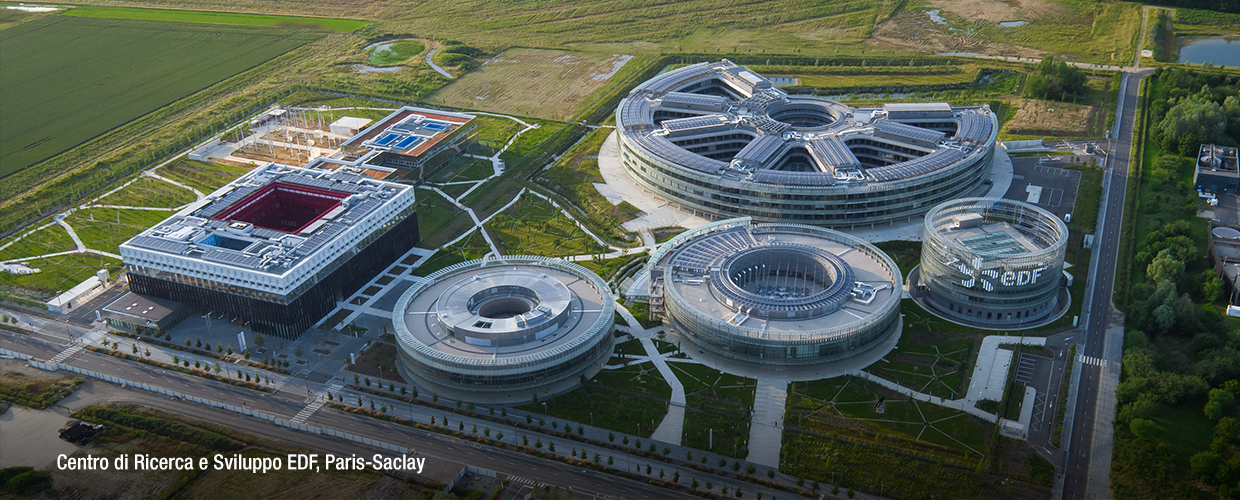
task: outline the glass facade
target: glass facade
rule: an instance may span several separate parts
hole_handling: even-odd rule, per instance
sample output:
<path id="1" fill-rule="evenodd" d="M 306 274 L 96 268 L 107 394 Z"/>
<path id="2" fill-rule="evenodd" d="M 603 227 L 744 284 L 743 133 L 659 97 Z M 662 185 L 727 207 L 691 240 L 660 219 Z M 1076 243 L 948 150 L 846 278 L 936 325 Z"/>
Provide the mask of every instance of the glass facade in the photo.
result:
<path id="1" fill-rule="evenodd" d="M 1059 298 L 1064 279 L 1063 270 L 1068 232 L 1065 223 L 1053 214 L 1031 204 L 1007 199 L 967 198 L 938 205 L 925 218 L 924 239 L 919 278 L 926 289 L 928 302 L 938 312 L 966 323 L 998 327 L 1040 323 L 1061 309 Z"/>
<path id="2" fill-rule="evenodd" d="M 552 258 L 524 256 L 504 256 L 502 262 L 484 259 L 466 262 L 437 271 L 406 291 L 397 303 L 393 313 L 401 371 L 409 378 L 427 383 L 440 389 L 478 394 L 504 394 L 519 393 L 527 397 L 535 391 L 579 377 L 599 368 L 612 353 L 614 338 L 611 333 L 615 312 L 614 300 L 606 283 L 591 271 L 573 263 Z M 536 271 L 541 267 L 550 268 L 576 275 L 601 294 L 602 309 L 594 322 L 586 324 L 575 319 L 569 322 L 575 329 L 566 340 L 544 348 L 531 349 L 520 354 L 477 357 L 457 355 L 435 348 L 418 339 L 406 322 L 406 313 L 415 298 L 437 283 L 453 280 L 455 276 L 490 266 Z M 569 314 L 579 316 L 583 313 L 570 310 Z"/>
<path id="3" fill-rule="evenodd" d="M 136 266 L 128 266 L 127 271 L 131 290 L 136 293 L 193 304 L 202 309 L 220 311 L 246 319 L 253 331 L 289 339 L 298 337 L 332 310 L 336 302 L 350 296 L 419 242 L 419 235 L 416 213 L 411 207 L 398 217 L 378 229 L 361 241 L 353 252 L 341 256 L 315 276 L 299 286 L 290 295 L 277 295 L 201 278 Z"/>

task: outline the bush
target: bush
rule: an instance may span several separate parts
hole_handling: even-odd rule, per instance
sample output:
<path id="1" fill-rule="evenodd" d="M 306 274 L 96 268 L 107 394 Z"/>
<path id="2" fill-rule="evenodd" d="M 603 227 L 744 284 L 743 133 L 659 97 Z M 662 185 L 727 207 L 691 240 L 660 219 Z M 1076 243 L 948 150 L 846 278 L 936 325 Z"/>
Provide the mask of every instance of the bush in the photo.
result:
<path id="1" fill-rule="evenodd" d="M 9 494 L 22 495 L 31 489 L 37 486 L 50 481 L 50 476 L 45 472 L 31 470 L 20 474 L 7 481 L 5 485 L 5 489 Z"/>

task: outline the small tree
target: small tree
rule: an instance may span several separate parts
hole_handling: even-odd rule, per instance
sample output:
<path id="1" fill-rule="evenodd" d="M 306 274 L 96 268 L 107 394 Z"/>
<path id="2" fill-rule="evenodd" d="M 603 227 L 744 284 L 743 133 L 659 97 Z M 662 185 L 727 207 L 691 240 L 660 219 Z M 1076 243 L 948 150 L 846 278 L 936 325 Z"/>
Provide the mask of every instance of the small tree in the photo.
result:
<path id="1" fill-rule="evenodd" d="M 622 436 L 622 443 L 627 446 L 628 445 L 630 441 L 628 437 L 629 436 Z"/>
<path id="2" fill-rule="evenodd" d="M 535 448 L 541 449 L 543 445 L 541 438 L 537 438 L 535 442 Z"/>
<path id="3" fill-rule="evenodd" d="M 226 352 L 228 355 L 232 355 L 234 353 L 233 349 L 231 345 L 230 345 L 226 347 Z"/>
<path id="4" fill-rule="evenodd" d="M 686 461 L 692 461 L 692 451 L 690 450 L 691 451 L 686 451 Z"/>
<path id="5" fill-rule="evenodd" d="M 151 355 L 151 351 L 150 353 L 149 348 L 145 348 L 144 351 L 144 355 L 149 358 Z M 218 369 L 217 372 L 218 374 Z"/>
<path id="6" fill-rule="evenodd" d="M 264 337 L 260 334 L 256 333 L 253 340 L 254 345 L 258 347 L 262 347 L 263 346 L 265 342 Z"/>
<path id="7" fill-rule="evenodd" d="M 476 423 L 474 423 L 473 425 L 472 423 L 471 432 L 473 434 L 477 434 L 477 432 L 478 432 Z"/>
<path id="8" fill-rule="evenodd" d="M 484 427 L 484 436 L 489 438 L 491 433 L 489 427 Z"/>
<path id="9" fill-rule="evenodd" d="M 400 393 L 402 396 L 406 395 L 407 391 L 407 388 L 403 386 L 400 389 Z"/>
<path id="10" fill-rule="evenodd" d="M 353 376 L 354 384 L 355 384 L 359 383 L 360 379 L 359 375 L 357 374 L 353 374 Z"/>
<path id="11" fill-rule="evenodd" d="M 672 478 L 674 483 L 680 484 L 679 483 L 680 476 L 679 471 L 675 471 Z"/>
<path id="12" fill-rule="evenodd" d="M 172 360 L 173 360 L 173 364 L 176 365 L 180 363 L 180 359 L 179 356 L 175 355 L 173 355 Z"/>
<path id="13" fill-rule="evenodd" d="M 553 442 L 549 441 L 548 444 L 548 450 L 552 452 L 555 452 L 555 446 Z"/>
<path id="14" fill-rule="evenodd" d="M 766 474 L 769 479 L 773 479 L 775 477 L 775 473 L 774 469 L 768 469 L 767 474 Z"/>
<path id="15" fill-rule="evenodd" d="M 217 343 L 216 348 L 216 352 L 218 353 L 222 353 L 224 350 L 222 343 Z"/>
<path id="16" fill-rule="evenodd" d="M 437 393 L 433 393 L 432 396 L 432 401 L 433 403 L 437 403 L 439 399 Z"/>
<path id="17" fill-rule="evenodd" d="M 187 347 L 191 347 L 192 345 L 192 341 L 188 338 L 184 340 L 184 345 Z"/>
<path id="18" fill-rule="evenodd" d="M 199 338 L 197 339 L 196 340 L 195 347 L 198 348 L 202 348 L 203 344 L 201 339 Z"/>
<path id="19" fill-rule="evenodd" d="M 739 461 L 740 460 L 734 460 L 731 467 L 734 472 L 739 470 L 741 467 Z"/>
<path id="20" fill-rule="evenodd" d="M 718 463 L 718 467 L 722 468 L 726 466 L 727 462 L 726 458 L 725 458 L 721 456 L 719 459 Z"/>
<path id="21" fill-rule="evenodd" d="M 669 455 L 671 451 L 670 447 L 666 446 L 664 446 L 662 450 L 662 452 L 665 456 Z"/>
<path id="22" fill-rule="evenodd" d="M 700 483 L 696 477 L 693 477 L 691 481 L 691 485 L 690 485 L 692 489 L 696 489 L 698 488 Z"/>
<path id="23" fill-rule="evenodd" d="M 748 465 L 746 469 L 746 473 L 750 475 L 754 475 L 756 472 L 756 468 L 752 463 Z"/>
<path id="24" fill-rule="evenodd" d="M 372 386 L 371 385 L 371 381 L 368 377 L 364 379 L 364 384 L 368 387 Z"/>
<path id="25" fill-rule="evenodd" d="M 497 440 L 501 440 L 502 441 L 504 437 L 504 435 L 502 431 L 501 431 L 497 433 Z"/>
<path id="26" fill-rule="evenodd" d="M 613 432 L 609 432 L 608 437 L 609 442 L 614 442 L 615 438 L 615 434 Z"/>
<path id="27" fill-rule="evenodd" d="M 584 434 L 584 426 L 578 424 L 577 429 L 578 434 L 583 436 Z"/>
<path id="28" fill-rule="evenodd" d="M 596 464 L 601 462 L 601 454 L 597 452 L 596 451 L 593 457 L 593 460 Z"/>

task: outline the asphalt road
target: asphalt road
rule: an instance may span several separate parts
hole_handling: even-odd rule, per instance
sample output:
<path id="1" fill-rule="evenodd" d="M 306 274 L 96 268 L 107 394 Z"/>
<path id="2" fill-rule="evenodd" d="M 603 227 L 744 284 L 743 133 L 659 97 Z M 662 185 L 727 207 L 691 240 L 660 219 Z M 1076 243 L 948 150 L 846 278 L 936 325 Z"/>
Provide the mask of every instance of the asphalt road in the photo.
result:
<path id="1" fill-rule="evenodd" d="M 1138 73 L 1124 73 L 1125 82 L 1123 106 L 1117 119 L 1118 128 L 1110 151 L 1107 168 L 1111 171 L 1111 179 L 1104 194 L 1107 207 L 1096 242 L 1099 246 L 1096 273 L 1092 278 L 1093 294 L 1086 299 L 1090 311 L 1087 319 L 1085 344 L 1082 354 L 1097 358 L 1104 358 L 1105 334 L 1111 320 L 1117 257 L 1121 238 L 1124 205 L 1133 140 L 1135 118 L 1137 114 L 1139 81 L 1148 71 Z M 1080 381 L 1066 462 L 1063 499 L 1086 499 L 1093 455 L 1094 422 L 1102 368 L 1082 363 Z"/>
<path id="2" fill-rule="evenodd" d="M 534 482 L 602 495 L 619 496 L 630 499 L 649 498 L 696 498 L 691 496 L 607 474 L 595 472 L 494 447 L 473 443 L 345 412 L 322 408 L 307 420 L 306 425 L 323 427 L 405 446 L 434 464 L 446 463 L 453 474 L 464 464 L 490 469 L 513 478 L 525 478 Z M 317 384 L 307 384 L 304 379 L 293 378 L 275 393 L 265 393 L 83 350 L 63 360 L 65 364 L 171 390 L 288 418 L 300 412 L 307 404 L 307 390 L 318 390 Z M 72 409 L 104 401 L 132 402 L 162 409 L 172 409 L 192 418 L 200 418 L 260 436 L 270 436 L 309 449 L 338 454 L 371 456 L 376 450 L 359 444 L 286 429 L 266 421 L 201 405 L 175 400 L 138 389 L 118 387 L 96 380 L 94 393 L 111 389 L 107 398 L 97 401 L 87 399 L 80 403 L 71 398 L 62 404 Z M 50 359 L 66 347 L 62 343 L 36 337 L 0 332 L 0 348 L 32 355 L 39 359 Z M 740 485 L 748 492 L 762 491 L 767 496 L 798 498 L 790 494 L 660 462 L 652 465 L 670 475 L 679 470 L 683 483 L 694 477 L 733 487 Z M 604 456 L 614 455 L 618 464 L 650 461 L 619 452 L 598 449 Z M 538 433 L 525 431 L 532 440 Z M 583 448 L 582 443 L 562 443 Z M 510 437 L 519 432 L 511 428 Z"/>

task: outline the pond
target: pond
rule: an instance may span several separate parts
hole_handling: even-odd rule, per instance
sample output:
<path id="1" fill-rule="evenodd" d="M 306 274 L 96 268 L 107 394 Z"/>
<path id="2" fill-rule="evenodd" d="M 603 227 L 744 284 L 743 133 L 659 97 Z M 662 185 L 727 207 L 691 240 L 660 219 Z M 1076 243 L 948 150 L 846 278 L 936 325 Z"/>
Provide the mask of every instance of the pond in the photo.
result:
<path id="1" fill-rule="evenodd" d="M 1177 62 L 1183 63 L 1202 64 L 1209 62 L 1215 65 L 1234 67 L 1240 67 L 1240 38 L 1234 37 L 1182 37 L 1180 41 L 1181 45 Z"/>

